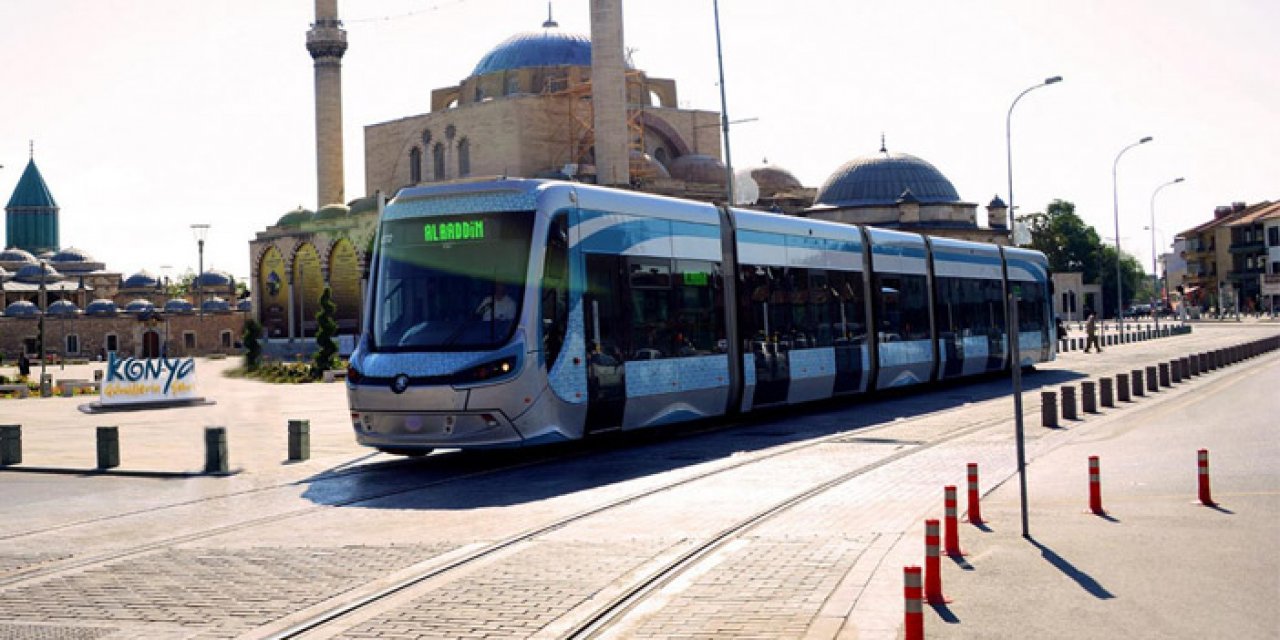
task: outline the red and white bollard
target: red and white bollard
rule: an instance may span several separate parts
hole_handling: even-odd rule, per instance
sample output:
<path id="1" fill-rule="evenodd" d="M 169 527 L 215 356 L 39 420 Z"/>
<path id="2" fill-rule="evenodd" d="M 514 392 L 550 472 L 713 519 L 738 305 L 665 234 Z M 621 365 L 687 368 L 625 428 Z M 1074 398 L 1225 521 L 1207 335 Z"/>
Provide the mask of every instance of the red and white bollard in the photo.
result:
<path id="1" fill-rule="evenodd" d="M 948 556 L 961 558 L 964 554 L 960 547 L 958 536 L 957 489 L 955 485 L 946 485 L 944 489 L 945 527 L 945 551 Z"/>
<path id="2" fill-rule="evenodd" d="M 1200 449 L 1198 452 L 1198 471 L 1199 499 L 1202 505 L 1211 507 L 1217 504 L 1211 499 L 1208 453 L 1207 449 Z"/>
<path id="3" fill-rule="evenodd" d="M 923 592 L 921 578 L 921 568 L 917 566 L 906 566 L 904 570 L 904 640 L 924 640 Z"/>
<path id="4" fill-rule="evenodd" d="M 925 523 L 925 548 L 926 552 L 925 573 L 925 599 L 931 604 L 944 604 L 948 602 L 942 591 L 940 552 L 939 520 L 929 518 Z"/>
<path id="5" fill-rule="evenodd" d="M 967 507 L 968 515 L 968 519 L 970 523 L 978 526 L 984 525 L 980 511 L 979 480 L 978 467 L 978 463 L 967 463 L 967 475 L 968 503 Z"/>
<path id="6" fill-rule="evenodd" d="M 1100 466 L 1098 456 L 1089 456 L 1089 508 L 1092 513 L 1096 515 L 1105 515 L 1102 505 L 1101 497 L 1100 478 Z"/>

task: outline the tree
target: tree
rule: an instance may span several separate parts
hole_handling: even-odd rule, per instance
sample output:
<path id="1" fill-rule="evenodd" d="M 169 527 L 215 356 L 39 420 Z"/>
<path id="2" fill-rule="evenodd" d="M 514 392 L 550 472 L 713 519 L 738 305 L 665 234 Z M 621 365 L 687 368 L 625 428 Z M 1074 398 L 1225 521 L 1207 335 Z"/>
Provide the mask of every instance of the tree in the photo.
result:
<path id="1" fill-rule="evenodd" d="M 318 349 L 314 357 L 313 375 L 318 378 L 322 372 L 335 368 L 338 347 L 334 339 L 337 333 L 338 327 L 335 317 L 336 313 L 336 306 L 332 300 L 331 287 L 325 286 L 319 301 L 320 308 L 316 315 L 317 325 L 316 341 Z"/>
<path id="2" fill-rule="evenodd" d="M 242 342 L 245 346 L 246 352 L 245 356 L 246 368 L 251 371 L 256 370 L 259 366 L 261 362 L 262 349 L 260 341 L 262 333 L 262 326 L 255 320 L 251 318 L 246 321 L 242 335 Z"/>

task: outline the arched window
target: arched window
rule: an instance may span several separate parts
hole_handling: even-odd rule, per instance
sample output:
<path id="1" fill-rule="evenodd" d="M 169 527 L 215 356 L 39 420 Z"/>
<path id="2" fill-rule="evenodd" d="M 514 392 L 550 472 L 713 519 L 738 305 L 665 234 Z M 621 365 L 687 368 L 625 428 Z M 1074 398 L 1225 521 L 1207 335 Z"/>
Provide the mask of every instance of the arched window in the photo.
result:
<path id="1" fill-rule="evenodd" d="M 470 144 L 469 139 L 464 137 L 458 142 L 458 177 L 466 177 L 470 175 Z"/>
<path id="2" fill-rule="evenodd" d="M 422 182 L 422 150 L 415 146 L 409 153 L 409 159 L 410 181 L 413 185 Z"/>
<path id="3" fill-rule="evenodd" d="M 654 158 L 665 167 L 669 165 L 671 159 L 666 147 L 661 147 L 656 148 L 653 155 Z"/>
<path id="4" fill-rule="evenodd" d="M 445 176 L 445 149 L 442 143 L 437 142 L 432 148 L 433 158 L 433 178 L 437 181 L 444 180 Z"/>

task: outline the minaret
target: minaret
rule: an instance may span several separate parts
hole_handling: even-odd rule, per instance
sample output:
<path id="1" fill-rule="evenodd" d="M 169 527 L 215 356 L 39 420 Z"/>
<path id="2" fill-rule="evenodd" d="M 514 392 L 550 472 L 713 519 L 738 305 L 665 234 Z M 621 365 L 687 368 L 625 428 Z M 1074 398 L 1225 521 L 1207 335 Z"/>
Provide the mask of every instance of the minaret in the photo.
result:
<path id="1" fill-rule="evenodd" d="M 307 48 L 314 61 L 315 85 L 317 174 L 317 210 L 329 204 L 345 203 L 343 164 L 342 113 L 341 94 L 341 59 L 347 48 L 346 33 L 337 17 L 337 0 L 315 0 L 316 19 L 307 34 Z"/>
<path id="2" fill-rule="evenodd" d="M 627 119 L 624 48 L 621 0 L 591 0 L 592 84 L 592 101 L 594 113 L 594 134 L 597 183 L 604 185 L 629 185 L 629 138 Z"/>

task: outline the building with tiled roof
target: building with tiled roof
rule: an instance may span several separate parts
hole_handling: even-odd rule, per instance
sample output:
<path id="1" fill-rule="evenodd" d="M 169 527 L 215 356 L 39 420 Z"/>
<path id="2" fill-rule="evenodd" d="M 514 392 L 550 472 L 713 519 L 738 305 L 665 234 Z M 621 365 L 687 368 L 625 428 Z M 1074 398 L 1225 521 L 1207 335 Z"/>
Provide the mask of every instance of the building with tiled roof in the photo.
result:
<path id="1" fill-rule="evenodd" d="M 1250 303 L 1260 304 L 1260 274 L 1265 273 L 1267 251 L 1262 221 L 1268 215 L 1280 210 L 1280 204 L 1268 200 L 1250 205 L 1244 202 L 1236 202 L 1215 208 L 1213 219 L 1180 233 L 1176 237 L 1183 240 L 1185 248 L 1182 253 L 1187 270 L 1183 280 L 1184 293 L 1189 304 L 1205 309 L 1247 309 Z"/>

